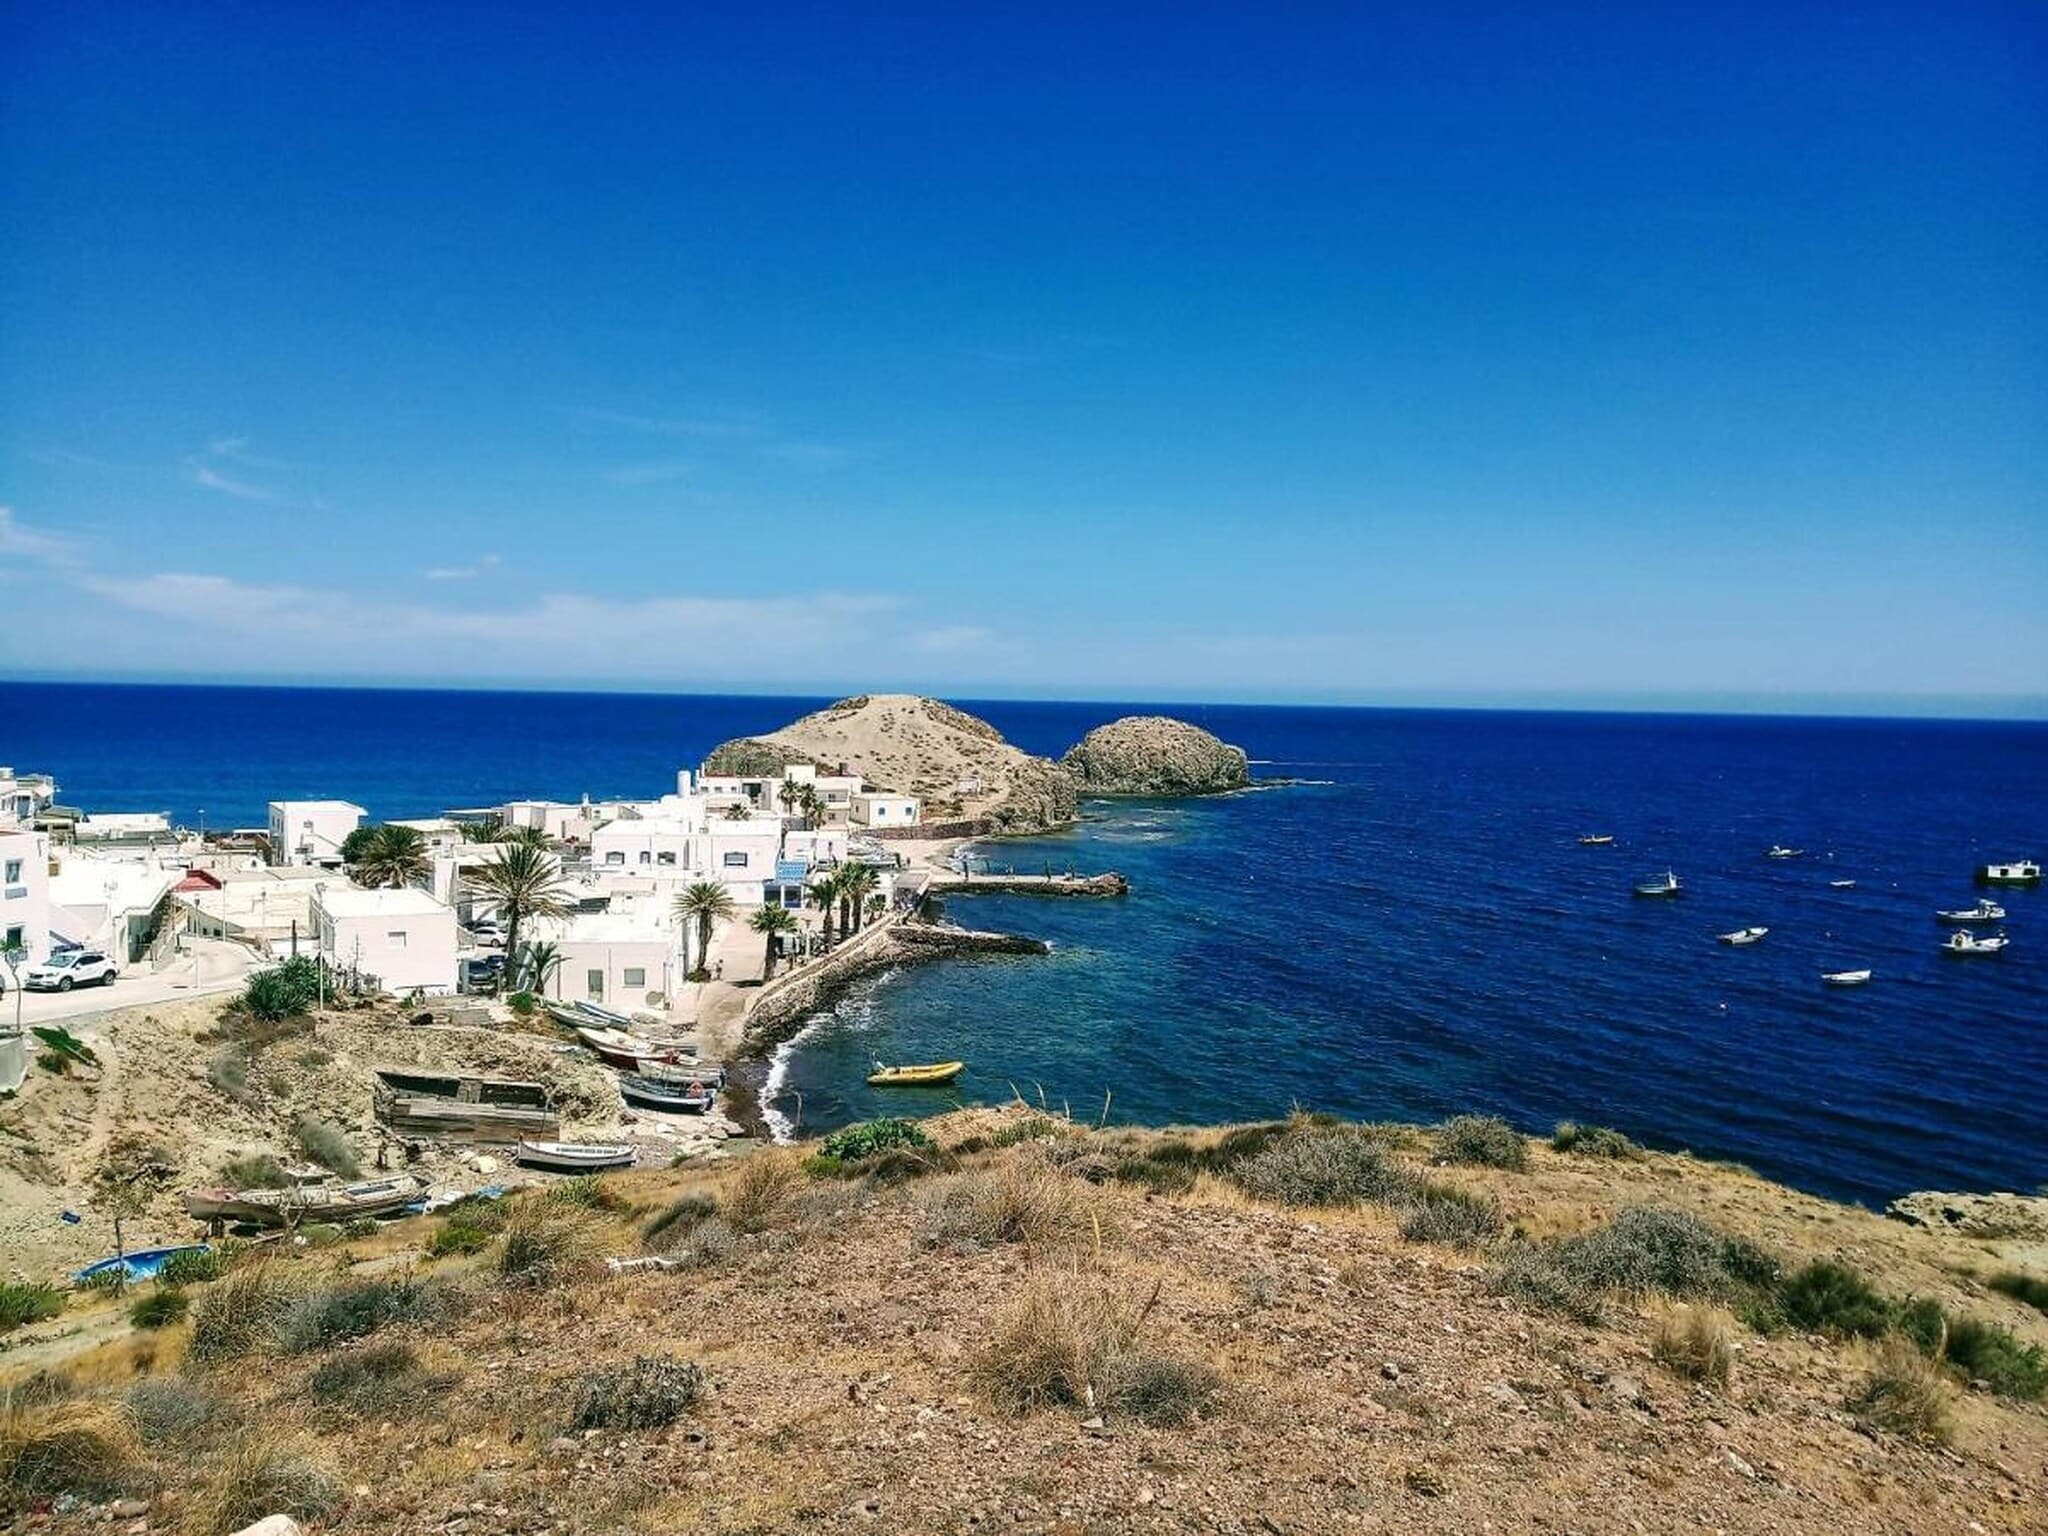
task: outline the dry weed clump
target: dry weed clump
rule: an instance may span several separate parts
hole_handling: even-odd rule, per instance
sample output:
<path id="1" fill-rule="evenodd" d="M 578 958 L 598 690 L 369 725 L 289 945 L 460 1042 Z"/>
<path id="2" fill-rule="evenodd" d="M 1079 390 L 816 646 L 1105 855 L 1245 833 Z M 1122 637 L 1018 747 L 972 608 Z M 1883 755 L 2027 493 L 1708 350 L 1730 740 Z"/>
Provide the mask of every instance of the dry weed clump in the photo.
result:
<path id="1" fill-rule="evenodd" d="M 208 1366 L 271 1347 L 300 1289 L 298 1284 L 272 1272 L 267 1265 L 259 1264 L 233 1273 L 207 1289 L 195 1310 L 186 1359 L 197 1365 Z"/>
<path id="2" fill-rule="evenodd" d="M 506 1219 L 496 1267 L 499 1275 L 510 1284 L 547 1289 L 595 1271 L 600 1255 L 599 1225 L 586 1213 L 573 1207 L 551 1206 L 541 1201 L 518 1205 Z"/>
<path id="3" fill-rule="evenodd" d="M 1870 1369 L 1860 1389 L 1848 1400 L 1850 1409 L 1870 1426 L 1934 1444 L 1946 1444 L 1952 1431 L 1952 1390 L 1938 1367 L 1907 1340 L 1895 1335 L 1882 1339 L 1871 1353 Z"/>
<path id="4" fill-rule="evenodd" d="M 960 1175 L 933 1189 L 925 1201 L 928 1240 L 939 1245 L 969 1243 L 987 1246 L 1010 1242 L 1049 1247 L 1087 1240 L 1104 1229 L 1102 1205 L 1087 1185 L 1061 1174 L 1041 1158 L 1019 1154 L 990 1168 Z"/>
<path id="5" fill-rule="evenodd" d="M 278 1348 L 286 1354 L 302 1354 L 366 1336 L 390 1324 L 438 1322 L 452 1310 L 452 1294 L 438 1282 L 403 1273 L 399 1276 L 344 1280 L 341 1284 L 302 1292 L 288 1306 L 278 1326 Z"/>
<path id="6" fill-rule="evenodd" d="M 1734 1320 L 1725 1310 L 1710 1306 L 1678 1305 L 1664 1312 L 1658 1320 L 1652 1346 L 1653 1357 L 1684 1379 L 1720 1386 L 1728 1383 L 1735 1350 Z"/>
<path id="7" fill-rule="evenodd" d="M 1210 1405 L 1221 1383 L 1216 1372 L 1204 1365 L 1140 1343 L 1139 1335 L 1159 1292 L 1137 1307 L 1108 1286 L 1073 1274 L 1035 1276 L 996 1324 L 986 1345 L 973 1358 L 970 1371 L 978 1387 L 1001 1411 L 1022 1415 L 1061 1405 L 1127 1413 L 1153 1424 L 1185 1425 Z"/>
<path id="8" fill-rule="evenodd" d="M 796 1159 L 788 1153 L 762 1151 L 743 1159 L 720 1202 L 723 1217 L 736 1232 L 759 1233 L 773 1223 L 802 1181 L 802 1171 Z"/>
<path id="9" fill-rule="evenodd" d="M 655 1429 L 671 1424 L 702 1395 L 704 1380 L 699 1366 L 663 1356 L 637 1356 L 630 1366 L 597 1371 L 584 1380 L 568 1425 L 571 1432 L 593 1429 Z"/>
<path id="10" fill-rule="evenodd" d="M 306 1391 L 314 1403 L 360 1417 L 387 1416 L 421 1406 L 427 1399 L 452 1384 L 451 1380 L 428 1373 L 411 1345 L 396 1342 L 374 1344 L 336 1354 L 312 1373 Z"/>
<path id="11" fill-rule="evenodd" d="M 1258 1198 L 1289 1206 L 1336 1206 L 1366 1203 L 1402 1206 L 1412 1202 L 1419 1188 L 1416 1176 L 1391 1156 L 1384 1140 L 1364 1127 L 1318 1124 L 1292 1129 L 1234 1167 L 1234 1178 L 1247 1192 Z"/>
<path id="12" fill-rule="evenodd" d="M 1483 1248 L 1501 1234 L 1506 1224 L 1498 1202 L 1493 1198 L 1444 1185 L 1432 1184 L 1422 1186 L 1415 1203 L 1402 1214 L 1398 1230 L 1406 1240 L 1435 1243 L 1467 1251 Z"/>
<path id="13" fill-rule="evenodd" d="M 187 1448 L 236 1418 L 233 1405 L 197 1382 L 171 1377 L 145 1379 L 132 1385 L 123 1396 L 142 1444 L 152 1449 Z"/>
<path id="14" fill-rule="evenodd" d="M 212 1473 L 188 1505 L 183 1529 L 191 1536 L 225 1536 L 272 1514 L 283 1513 L 302 1521 L 318 1519 L 339 1504 L 343 1487 L 308 1439 L 292 1431 L 275 1432 L 252 1428 L 221 1449 L 211 1460 Z"/>
<path id="15" fill-rule="evenodd" d="M 718 1213 L 718 1203 L 714 1197 L 699 1191 L 678 1198 L 646 1222 L 642 1229 L 643 1244 L 651 1252 L 669 1252 L 686 1241 L 695 1230 Z"/>
<path id="16" fill-rule="evenodd" d="M 100 1499 L 119 1492 L 135 1468 L 139 1445 L 134 1418 L 125 1404 L 100 1398 L 58 1396 L 12 1388 L 0 1394 L 0 1487 L 18 1499 L 35 1500 L 65 1494 Z"/>
<path id="17" fill-rule="evenodd" d="M 1454 1117 L 1438 1126 L 1435 1133 L 1435 1155 L 1438 1162 L 1489 1167 L 1514 1171 L 1524 1170 L 1529 1162 L 1526 1139 L 1509 1124 L 1501 1118 L 1466 1114 Z"/>

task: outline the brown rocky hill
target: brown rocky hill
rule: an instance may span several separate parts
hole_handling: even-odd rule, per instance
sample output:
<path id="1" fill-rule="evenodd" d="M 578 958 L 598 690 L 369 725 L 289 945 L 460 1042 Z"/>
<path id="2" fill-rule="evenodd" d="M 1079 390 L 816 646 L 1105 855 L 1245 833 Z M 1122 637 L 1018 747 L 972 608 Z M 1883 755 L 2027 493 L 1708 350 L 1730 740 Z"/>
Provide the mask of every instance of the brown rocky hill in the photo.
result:
<path id="1" fill-rule="evenodd" d="M 1250 783 L 1246 753 L 1196 725 L 1169 717 L 1131 716 L 1094 729 L 1062 757 L 1060 765 L 1076 778 L 1083 793 L 1099 795 L 1174 796 L 1217 793 L 1242 788 Z"/>
<path id="2" fill-rule="evenodd" d="M 1018 1105 L 926 1122 L 933 1144 L 834 1159 L 813 1146 L 576 1182 L 239 1263 L 227 1279 L 188 1287 L 191 1317 L 145 1333 L 104 1297 L 10 1336 L 0 1375 L 19 1388 L 0 1416 L 0 1493 L 22 1529 L 222 1532 L 281 1508 L 334 1532 L 768 1532 L 1305 1533 L 2039 1532 L 2048 1502 L 2048 1422 L 2038 1401 L 2048 1318 L 1983 1281 L 2011 1263 L 1998 1247 L 1803 1196 L 1739 1171 L 1588 1134 L 1554 1149 L 1487 1122 L 1426 1129 L 1297 1122 L 1194 1133 L 1094 1129 Z"/>
<path id="3" fill-rule="evenodd" d="M 1061 825 L 1073 819 L 1076 801 L 1074 782 L 1053 762 L 1011 746 L 991 724 L 937 700 L 919 696 L 877 694 L 847 698 L 766 735 L 725 742 L 706 759 L 706 770 L 715 773 L 772 773 L 791 762 L 811 762 L 833 772 L 843 765 L 877 787 L 919 795 L 928 821 L 989 817 L 1000 830 L 1023 832 Z"/>

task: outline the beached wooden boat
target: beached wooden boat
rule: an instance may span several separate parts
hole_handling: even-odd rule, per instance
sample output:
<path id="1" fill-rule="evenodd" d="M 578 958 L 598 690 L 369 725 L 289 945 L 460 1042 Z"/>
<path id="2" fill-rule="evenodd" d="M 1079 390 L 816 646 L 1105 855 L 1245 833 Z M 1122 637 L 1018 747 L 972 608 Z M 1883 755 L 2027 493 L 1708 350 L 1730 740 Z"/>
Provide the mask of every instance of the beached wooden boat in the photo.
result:
<path id="1" fill-rule="evenodd" d="M 1666 898 L 1679 896 L 1682 890 L 1681 883 L 1675 873 L 1667 870 L 1664 874 L 1637 883 L 1634 887 L 1634 892 L 1637 896 L 1655 898 Z"/>
<path id="2" fill-rule="evenodd" d="M 1746 946 L 1760 941 L 1769 931 L 1768 927 L 1760 926 L 1751 926 L 1718 935 L 1718 942 L 1732 946 Z"/>
<path id="3" fill-rule="evenodd" d="M 639 1108 L 666 1113 L 706 1114 L 715 1106 L 716 1090 L 711 1084 L 695 1079 L 685 1082 L 664 1081 L 638 1076 L 622 1075 L 619 1080 L 621 1094 L 627 1103 Z"/>
<path id="4" fill-rule="evenodd" d="M 514 1159 L 524 1165 L 556 1171 L 576 1173 L 630 1166 L 637 1160 L 637 1148 L 626 1144 L 578 1143 L 554 1141 L 520 1141 Z"/>
<path id="5" fill-rule="evenodd" d="M 876 1070 L 867 1077 L 867 1084 L 874 1086 L 916 1086 L 945 1084 L 950 1082 L 964 1070 L 966 1064 L 963 1060 L 939 1063 L 890 1067 L 877 1062 Z"/>
<path id="6" fill-rule="evenodd" d="M 1826 985 L 1834 987 L 1851 987 L 1865 985 L 1871 980 L 1873 972 L 1869 969 L 1856 969 L 1822 974 L 1821 980 Z"/>
<path id="7" fill-rule="evenodd" d="M 637 1075 L 652 1081 L 674 1084 L 697 1081 L 714 1088 L 724 1088 L 728 1074 L 722 1063 L 701 1061 L 678 1051 L 661 1053 L 639 1057 Z"/>
<path id="8" fill-rule="evenodd" d="M 378 1118 L 395 1130 L 426 1135 L 465 1136 L 512 1141 L 526 1135 L 546 1137 L 559 1130 L 559 1117 L 547 1088 L 541 1084 L 408 1069 L 377 1069 L 372 1105 Z"/>
<path id="9" fill-rule="evenodd" d="M 655 1051 L 654 1043 L 629 1032 L 606 1027 L 597 1028 L 584 1025 L 574 1028 L 579 1040 L 607 1064 L 627 1070 L 636 1070 L 640 1058 Z"/>
<path id="10" fill-rule="evenodd" d="M 425 1182 L 409 1174 L 392 1178 L 344 1184 L 333 1182 L 275 1190 L 232 1191 L 222 1188 L 192 1190 L 184 1196 L 185 1208 L 198 1220 L 278 1227 L 309 1222 L 331 1223 L 393 1214 L 424 1195 Z"/>

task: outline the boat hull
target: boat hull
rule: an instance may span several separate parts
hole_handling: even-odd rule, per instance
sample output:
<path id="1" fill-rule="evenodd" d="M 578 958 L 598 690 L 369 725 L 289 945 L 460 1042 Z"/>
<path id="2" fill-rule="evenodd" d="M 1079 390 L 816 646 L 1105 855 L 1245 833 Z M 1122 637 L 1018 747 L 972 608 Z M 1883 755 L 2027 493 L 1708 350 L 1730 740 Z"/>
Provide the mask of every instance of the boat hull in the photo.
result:
<path id="1" fill-rule="evenodd" d="M 869 1075 L 866 1080 L 870 1086 L 937 1086 L 949 1083 L 960 1075 L 966 1064 L 960 1061 L 887 1069 Z"/>
<path id="2" fill-rule="evenodd" d="M 661 1113 L 706 1114 L 715 1106 L 715 1092 L 708 1089 L 703 1093 L 692 1095 L 673 1086 L 634 1078 L 621 1078 L 620 1085 L 622 1099 L 635 1107 Z"/>
<path id="3" fill-rule="evenodd" d="M 632 1146 L 521 1141 L 516 1151 L 515 1160 L 525 1166 L 564 1172 L 584 1172 L 633 1166 L 637 1159 L 637 1149 Z"/>
<path id="4" fill-rule="evenodd" d="M 302 1199 L 293 1199 L 284 1191 L 276 1200 L 261 1198 L 262 1192 L 216 1189 L 192 1191 L 183 1198 L 187 1211 L 198 1220 L 275 1227 L 311 1222 L 326 1223 L 393 1214 L 419 1198 L 425 1189 L 420 1180 L 408 1176 L 400 1179 L 367 1182 L 329 1191 L 310 1192 Z"/>

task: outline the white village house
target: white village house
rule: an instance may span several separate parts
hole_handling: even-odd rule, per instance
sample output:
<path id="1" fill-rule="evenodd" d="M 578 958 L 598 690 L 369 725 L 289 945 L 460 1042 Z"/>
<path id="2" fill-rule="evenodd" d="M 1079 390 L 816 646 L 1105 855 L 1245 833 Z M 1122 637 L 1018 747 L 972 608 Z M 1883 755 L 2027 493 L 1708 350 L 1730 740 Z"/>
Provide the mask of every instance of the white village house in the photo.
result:
<path id="1" fill-rule="evenodd" d="M 878 791 L 864 791 L 851 796 L 851 824 L 857 827 L 873 829 L 915 826 L 920 820 L 920 800 L 915 796 Z"/>
<path id="2" fill-rule="evenodd" d="M 311 864 L 338 869 L 342 862 L 341 848 L 345 840 L 361 823 L 366 813 L 362 807 L 341 800 L 275 801 L 269 802 L 269 832 L 273 862 L 297 865 Z"/>
<path id="3" fill-rule="evenodd" d="M 49 920 L 49 847 L 47 834 L 15 828 L 0 828 L 0 950 L 14 954 L 22 966 L 47 960 L 50 949 Z"/>
<path id="4" fill-rule="evenodd" d="M 331 967 L 372 977 L 384 991 L 402 995 L 416 989 L 431 995 L 454 993 L 458 980 L 458 934 L 454 910 L 425 891 L 414 888 L 368 890 L 337 882 L 316 889 L 313 906 L 319 956 Z"/>

